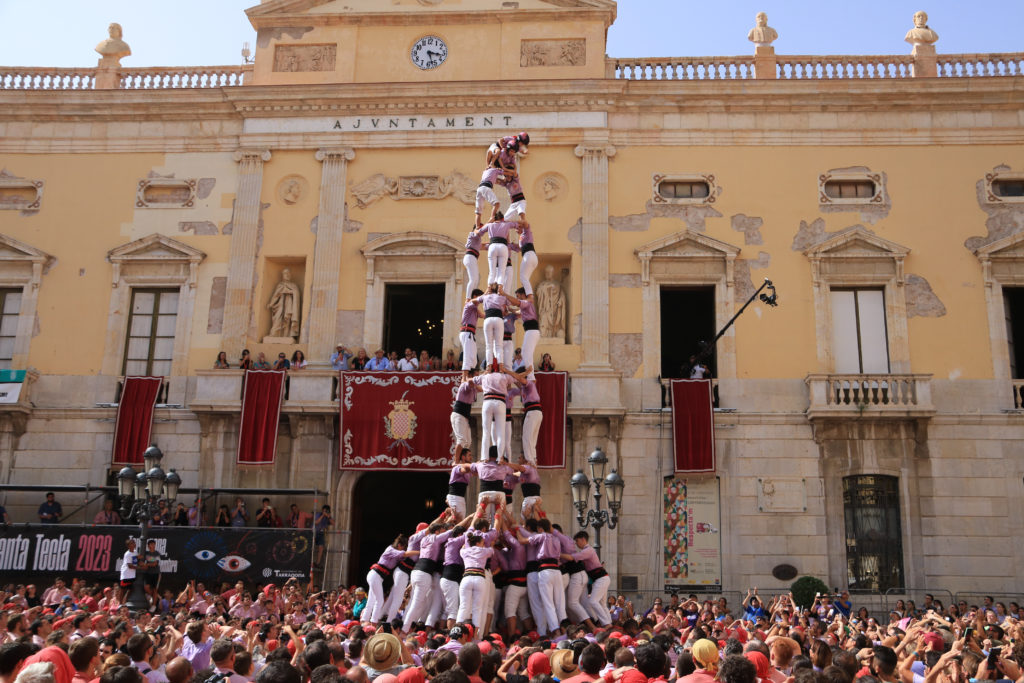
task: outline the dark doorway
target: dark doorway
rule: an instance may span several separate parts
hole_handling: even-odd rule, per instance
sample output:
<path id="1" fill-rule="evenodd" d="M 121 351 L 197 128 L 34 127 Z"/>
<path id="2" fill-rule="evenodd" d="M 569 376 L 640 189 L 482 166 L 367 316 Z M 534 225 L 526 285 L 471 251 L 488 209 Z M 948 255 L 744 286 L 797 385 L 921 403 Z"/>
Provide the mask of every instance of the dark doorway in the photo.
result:
<path id="1" fill-rule="evenodd" d="M 432 356 L 441 356 L 443 347 L 443 331 L 445 284 L 387 284 L 385 292 L 385 310 L 384 345 L 386 352 L 396 351 L 401 359 L 405 348 L 413 348 L 418 359 L 419 351 L 426 350 Z"/>
<path id="2" fill-rule="evenodd" d="M 843 478 L 843 500 L 849 589 L 869 590 L 877 593 L 904 586 L 899 494 L 899 480 L 895 477 L 879 475 L 856 475 Z"/>
<path id="3" fill-rule="evenodd" d="M 705 287 L 662 287 L 660 292 L 661 302 L 661 377 L 666 378 L 689 378 L 690 356 L 700 353 L 713 339 L 716 333 L 715 300 L 715 290 L 713 286 Z M 713 377 L 717 377 L 716 354 L 712 353 L 703 361 L 711 371 Z"/>
<path id="4" fill-rule="evenodd" d="M 1003 291 L 1009 349 L 1009 356 L 1011 371 L 1011 378 L 1016 379 L 1024 379 L 1024 288 L 1014 287 L 1005 287 Z"/>
<path id="5" fill-rule="evenodd" d="M 433 521 L 446 507 L 448 472 L 393 472 L 383 471 L 364 473 L 354 487 L 353 498 L 352 533 L 348 583 L 352 585 L 364 585 L 367 572 L 383 551 L 399 533 L 412 534 L 418 523 Z"/>

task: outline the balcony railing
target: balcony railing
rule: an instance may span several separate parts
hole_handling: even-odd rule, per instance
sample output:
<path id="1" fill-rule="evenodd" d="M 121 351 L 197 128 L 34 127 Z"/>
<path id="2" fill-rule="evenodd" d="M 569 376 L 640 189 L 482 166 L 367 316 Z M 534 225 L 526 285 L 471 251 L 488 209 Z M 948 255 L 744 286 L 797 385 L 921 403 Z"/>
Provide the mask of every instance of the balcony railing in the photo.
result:
<path id="1" fill-rule="evenodd" d="M 734 57 L 692 57 L 613 59 L 609 62 L 609 70 L 615 79 L 636 80 L 709 80 L 750 79 L 754 78 L 754 59 L 750 56 L 738 56 Z"/>
<path id="2" fill-rule="evenodd" d="M 119 87 L 123 89 L 163 89 L 212 88 L 240 86 L 253 71 L 253 64 L 240 65 L 184 67 L 136 67 L 120 69 Z M 92 68 L 27 67 L 0 67 L 0 90 L 89 90 L 95 88 L 97 70 Z"/>
<path id="3" fill-rule="evenodd" d="M 780 79 L 798 79 L 803 80 L 906 78 L 912 77 L 913 57 L 909 55 L 847 56 L 795 56 L 783 55 L 776 59 L 777 68 L 776 77 Z"/>
<path id="4" fill-rule="evenodd" d="M 935 411 L 931 397 L 931 374 L 813 374 L 804 379 L 809 389 L 810 405 L 808 409 L 808 417 L 855 415 L 905 417 L 931 416 Z"/>
<path id="5" fill-rule="evenodd" d="M 1014 410 L 1024 410 L 1024 380 L 1016 379 L 1012 381 L 1013 396 Z"/>

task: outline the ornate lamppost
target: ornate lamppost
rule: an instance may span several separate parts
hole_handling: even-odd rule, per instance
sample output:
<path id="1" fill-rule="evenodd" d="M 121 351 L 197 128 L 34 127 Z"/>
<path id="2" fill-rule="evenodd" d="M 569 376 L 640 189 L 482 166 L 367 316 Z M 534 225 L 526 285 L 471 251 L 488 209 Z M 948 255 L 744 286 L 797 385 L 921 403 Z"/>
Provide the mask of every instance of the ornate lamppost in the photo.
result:
<path id="1" fill-rule="evenodd" d="M 573 501 L 579 525 L 585 529 L 588 525 L 594 529 L 594 541 L 592 545 L 600 558 L 601 548 L 600 535 L 602 527 L 606 526 L 610 529 L 616 528 L 625 482 L 614 468 L 606 477 L 605 472 L 608 460 L 602 449 L 598 448 L 587 457 L 592 481 L 587 478 L 582 469 L 578 470 L 570 479 Z M 602 481 L 607 490 L 609 510 L 601 510 L 601 485 Z M 594 509 L 588 510 L 588 500 L 591 482 L 594 487 Z"/>
<path id="2" fill-rule="evenodd" d="M 118 473 L 118 483 L 121 506 L 120 514 L 124 520 L 133 520 L 139 524 L 139 542 L 136 552 L 145 553 L 147 542 L 148 528 L 153 515 L 158 511 L 160 502 L 165 501 L 168 509 L 172 509 L 182 480 L 173 467 L 167 473 L 159 466 L 164 453 L 155 445 L 151 445 L 143 454 L 144 464 L 144 471 L 138 473 L 130 466 L 126 466 Z M 133 611 L 148 610 L 150 605 L 141 580 L 136 580 L 133 585 L 130 596 L 125 604 Z"/>

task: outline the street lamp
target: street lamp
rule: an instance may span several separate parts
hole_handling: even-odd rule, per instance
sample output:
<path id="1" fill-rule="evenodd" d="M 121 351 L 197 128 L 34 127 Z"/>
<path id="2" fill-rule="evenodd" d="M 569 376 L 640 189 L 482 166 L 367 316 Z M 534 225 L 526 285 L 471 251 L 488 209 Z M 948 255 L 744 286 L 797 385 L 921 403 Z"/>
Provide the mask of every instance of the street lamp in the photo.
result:
<path id="1" fill-rule="evenodd" d="M 578 524 L 585 529 L 588 525 L 594 529 L 594 540 L 593 547 L 600 557 L 601 550 L 600 533 L 602 528 L 606 526 L 613 530 L 617 524 L 625 482 L 614 468 L 606 477 L 605 470 L 609 460 L 601 449 L 597 448 L 587 459 L 592 479 L 588 479 L 583 470 L 579 470 L 569 479 Z M 609 510 L 601 510 L 601 487 L 602 481 L 607 489 Z M 594 509 L 587 510 L 591 483 L 594 487 Z"/>
<path id="2" fill-rule="evenodd" d="M 143 454 L 143 471 L 138 473 L 130 466 L 125 466 L 118 474 L 118 490 L 121 500 L 121 517 L 126 520 L 133 520 L 139 524 L 139 545 L 136 552 L 145 553 L 149 525 L 152 517 L 159 509 L 159 502 L 165 502 L 168 508 L 172 508 L 182 482 L 180 476 L 172 467 L 167 473 L 159 466 L 164 454 L 156 445 L 151 445 Z M 133 611 L 148 610 L 150 605 L 141 580 L 135 580 L 126 604 Z"/>

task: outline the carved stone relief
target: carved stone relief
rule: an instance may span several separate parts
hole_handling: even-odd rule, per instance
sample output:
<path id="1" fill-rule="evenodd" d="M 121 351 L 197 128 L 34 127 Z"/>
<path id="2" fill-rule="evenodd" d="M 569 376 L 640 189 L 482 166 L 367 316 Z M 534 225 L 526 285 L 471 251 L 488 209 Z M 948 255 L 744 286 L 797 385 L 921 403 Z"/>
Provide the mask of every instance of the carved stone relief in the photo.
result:
<path id="1" fill-rule="evenodd" d="M 555 201 L 564 195 L 568 186 L 567 180 L 560 173 L 550 172 L 539 177 L 535 184 L 535 193 L 541 196 L 545 202 L 551 202 Z"/>
<path id="2" fill-rule="evenodd" d="M 446 177 L 428 175 L 391 177 L 378 173 L 352 186 L 351 191 L 359 208 L 364 208 L 386 196 L 394 200 L 415 199 L 441 199 L 451 196 L 468 205 L 474 205 L 477 182 L 456 169 Z"/>
<path id="3" fill-rule="evenodd" d="M 138 181 L 136 208 L 186 208 L 193 207 L 196 196 L 197 183 L 196 179 L 149 178 Z"/>
<path id="4" fill-rule="evenodd" d="M 521 67 L 550 66 L 584 66 L 586 62 L 586 39 L 570 39 L 566 40 L 521 40 Z"/>
<path id="5" fill-rule="evenodd" d="M 282 179 L 277 187 L 277 195 L 284 204 L 290 206 L 297 204 L 305 197 L 308 192 L 308 183 L 305 178 L 299 175 L 289 175 Z"/>
<path id="6" fill-rule="evenodd" d="M 291 45 L 285 44 L 275 46 L 273 72 L 311 72 L 334 71 L 336 66 L 337 44 Z"/>
<path id="7" fill-rule="evenodd" d="M 758 478 L 758 512 L 805 512 L 807 508 L 807 489 L 806 480 L 802 478 Z"/>
<path id="8" fill-rule="evenodd" d="M 12 175 L 5 171 L 0 171 L 0 210 L 38 210 L 40 206 L 45 181 L 20 178 Z"/>

